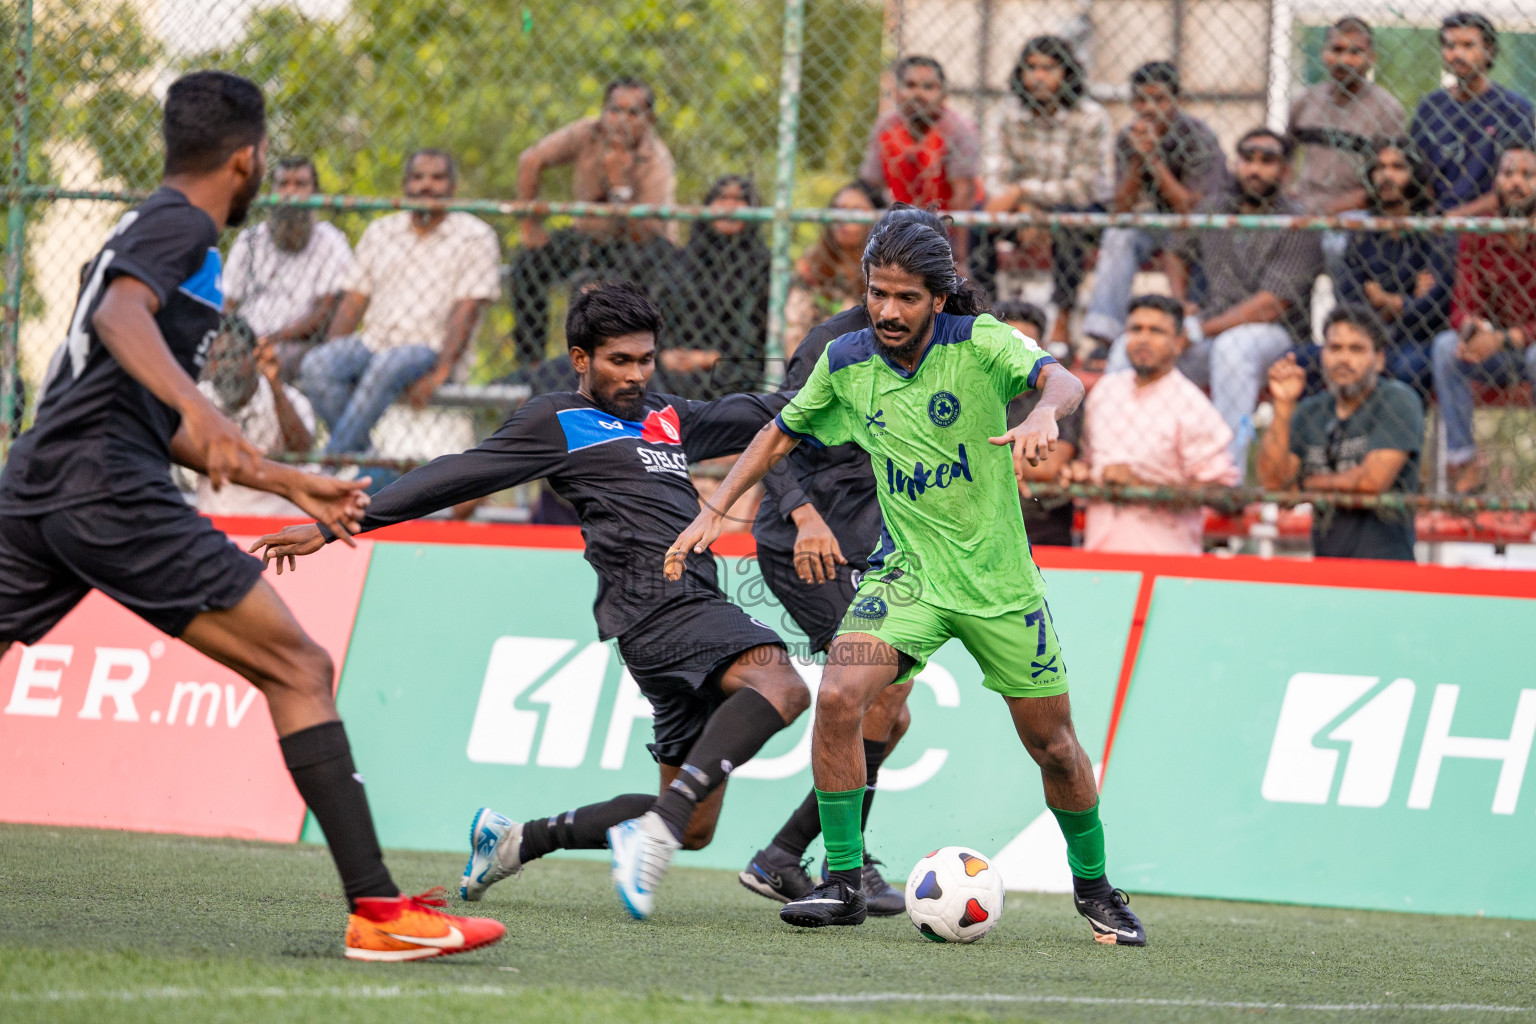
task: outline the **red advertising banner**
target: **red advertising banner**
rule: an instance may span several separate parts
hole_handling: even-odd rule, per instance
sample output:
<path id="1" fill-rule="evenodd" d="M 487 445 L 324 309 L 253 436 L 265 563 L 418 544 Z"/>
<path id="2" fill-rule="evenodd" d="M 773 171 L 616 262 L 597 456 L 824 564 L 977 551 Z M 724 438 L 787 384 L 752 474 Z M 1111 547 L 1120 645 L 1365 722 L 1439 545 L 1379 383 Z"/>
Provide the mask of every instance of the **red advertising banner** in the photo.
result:
<path id="1" fill-rule="evenodd" d="M 0 820 L 290 841 L 299 838 L 305 810 L 283 764 L 263 696 L 238 675 L 164 635 L 100 593 L 93 592 L 38 645 L 11 647 L 0 663 Z M 344 661 L 369 562 L 370 543 L 361 541 L 357 552 L 335 544 L 307 560 L 302 572 L 266 575 L 308 633 L 329 651 L 339 669 Z"/>

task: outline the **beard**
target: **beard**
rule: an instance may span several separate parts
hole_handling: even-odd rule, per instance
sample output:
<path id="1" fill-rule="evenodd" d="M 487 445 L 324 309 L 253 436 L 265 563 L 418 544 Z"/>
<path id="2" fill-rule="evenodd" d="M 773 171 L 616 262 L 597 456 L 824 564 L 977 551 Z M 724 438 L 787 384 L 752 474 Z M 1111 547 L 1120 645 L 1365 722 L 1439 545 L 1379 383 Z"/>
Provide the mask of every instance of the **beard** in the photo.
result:
<path id="1" fill-rule="evenodd" d="M 930 311 L 919 328 L 908 337 L 906 341 L 896 345 L 888 344 L 877 331 L 874 335 L 876 345 L 888 358 L 899 361 L 912 357 L 919 351 L 930 333 L 935 314 Z M 895 321 L 882 321 L 875 323 L 875 327 L 889 330 L 905 328 L 905 324 Z"/>
<path id="2" fill-rule="evenodd" d="M 292 253 L 302 252 L 309 242 L 314 228 L 314 218 L 313 211 L 306 208 L 280 207 L 273 210 L 269 218 L 269 228 L 273 242 L 281 250 Z"/>
<path id="3" fill-rule="evenodd" d="M 1536 194 L 1517 199 L 1507 198 L 1503 195 L 1498 196 L 1501 213 L 1504 217 L 1522 218 L 1530 217 L 1536 210 Z"/>
<path id="4" fill-rule="evenodd" d="M 1128 360 L 1132 369 L 1141 380 L 1152 380 L 1165 370 L 1164 364 L 1157 362 L 1139 362 L 1135 357 L 1128 355 Z"/>
<path id="5" fill-rule="evenodd" d="M 1379 381 L 1379 371 L 1372 365 L 1357 380 L 1347 383 L 1339 383 L 1325 372 L 1324 379 L 1328 391 L 1338 400 L 1353 401 L 1371 392 Z"/>
<path id="6" fill-rule="evenodd" d="M 259 191 L 263 180 L 264 167 L 260 167 L 257 173 L 251 175 L 241 189 L 232 199 L 226 221 L 226 227 L 238 227 L 245 223 L 251 206 Z"/>
<path id="7" fill-rule="evenodd" d="M 1240 185 L 1244 198 L 1259 204 L 1268 203 L 1280 190 L 1280 182 L 1263 183 L 1244 181 L 1240 181 Z"/>
<path id="8" fill-rule="evenodd" d="M 640 419 L 643 412 L 646 393 L 645 388 L 631 388 L 627 386 L 603 392 L 592 389 L 592 403 L 602 411 L 623 420 L 636 421 Z"/>

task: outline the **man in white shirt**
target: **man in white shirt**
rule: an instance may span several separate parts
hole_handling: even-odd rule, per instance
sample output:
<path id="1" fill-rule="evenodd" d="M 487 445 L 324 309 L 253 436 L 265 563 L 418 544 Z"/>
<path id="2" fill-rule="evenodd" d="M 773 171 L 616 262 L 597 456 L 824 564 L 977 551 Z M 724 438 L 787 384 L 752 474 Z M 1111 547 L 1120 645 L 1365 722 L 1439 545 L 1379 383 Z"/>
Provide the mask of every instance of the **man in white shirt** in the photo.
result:
<path id="1" fill-rule="evenodd" d="M 223 331 L 213 343 L 198 387 L 240 430 L 246 439 L 267 454 L 306 454 L 312 445 L 315 422 L 313 407 L 301 392 L 280 380 L 278 355 L 272 342 L 258 341 L 242 330 Z M 207 514 L 306 518 L 305 514 L 281 496 L 230 483 L 216 491 L 206 476 L 197 476 L 197 508 Z"/>
<path id="2" fill-rule="evenodd" d="M 1175 367 L 1187 344 L 1181 302 L 1165 295 L 1143 295 L 1130 300 L 1124 344 L 1131 368 L 1104 374 L 1085 401 L 1084 459 L 1067 467 L 1066 480 L 1138 487 L 1237 484 L 1238 470 L 1228 448 L 1233 434 L 1208 397 Z M 1084 547 L 1089 550 L 1151 554 L 1201 554 L 1203 549 L 1203 511 L 1093 501 L 1086 509 Z"/>
<path id="3" fill-rule="evenodd" d="M 403 211 L 373 221 L 358 243 L 353 268 L 326 342 L 307 355 L 302 362 L 301 386 L 331 430 L 326 454 L 368 452 L 373 425 L 403 392 L 414 408 L 423 409 L 439 387 L 447 381 L 464 356 L 484 310 L 498 294 L 500 253 L 495 231 L 485 221 L 463 212 Z M 439 149 L 421 149 L 411 155 L 406 164 L 404 195 L 408 199 L 449 199 L 455 194 L 457 173 L 451 155 Z"/>
<path id="4" fill-rule="evenodd" d="M 352 265 L 352 253 L 344 234 L 330 223 L 317 220 L 314 209 L 280 206 L 263 222 L 240 233 L 233 244 L 222 276 L 227 313 L 237 313 L 248 323 L 260 342 L 272 342 L 281 363 L 283 380 L 295 380 L 301 360 L 321 337 L 337 306 Z M 314 195 L 319 189 L 317 169 L 307 156 L 293 156 L 277 161 L 273 176 L 274 192 L 281 199 L 303 199 Z"/>

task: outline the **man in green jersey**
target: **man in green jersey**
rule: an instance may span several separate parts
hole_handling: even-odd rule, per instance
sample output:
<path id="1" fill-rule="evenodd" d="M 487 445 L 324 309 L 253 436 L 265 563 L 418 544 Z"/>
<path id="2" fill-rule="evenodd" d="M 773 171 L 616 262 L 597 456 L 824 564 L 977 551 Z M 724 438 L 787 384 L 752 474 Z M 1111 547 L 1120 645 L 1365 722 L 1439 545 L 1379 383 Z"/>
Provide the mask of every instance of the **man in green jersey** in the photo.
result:
<path id="1" fill-rule="evenodd" d="M 985 686 L 1003 695 L 1023 745 L 1041 769 L 1046 798 L 1066 837 L 1076 906 L 1102 944 L 1145 945 L 1145 930 L 1105 875 L 1104 841 L 1093 769 L 1072 728 L 1065 666 L 1022 521 L 1015 478 L 1055 446 L 1058 419 L 1073 411 L 1084 396 L 1082 384 L 1029 339 L 985 313 L 976 292 L 957 277 L 948 240 L 924 223 L 903 223 L 873 233 L 863 257 L 871 327 L 831 342 L 803 388 L 741 456 L 713 499 L 667 552 L 667 578 L 678 579 L 688 552 L 703 552 L 721 531 L 723 512 L 798 443 L 856 443 L 869 452 L 884 520 L 882 541 L 830 649 L 817 700 L 811 759 L 829 871 L 826 883 L 780 910 L 783 921 L 805 927 L 860 924 L 865 919 L 860 818 L 865 779 L 860 733 L 861 718 L 886 686 L 915 677 L 938 647 L 957 636 L 982 666 Z M 1014 429 L 1006 429 L 1006 404 L 1030 388 L 1041 392 L 1034 412 Z"/>

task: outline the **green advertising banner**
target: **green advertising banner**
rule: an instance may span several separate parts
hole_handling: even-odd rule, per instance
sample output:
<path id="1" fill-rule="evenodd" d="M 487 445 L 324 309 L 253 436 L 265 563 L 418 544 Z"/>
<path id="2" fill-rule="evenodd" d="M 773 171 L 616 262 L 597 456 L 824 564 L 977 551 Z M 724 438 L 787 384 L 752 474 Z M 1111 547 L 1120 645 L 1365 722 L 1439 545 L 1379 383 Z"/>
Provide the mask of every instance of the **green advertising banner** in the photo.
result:
<path id="1" fill-rule="evenodd" d="M 1536 918 L 1536 882 L 1531 865 L 1536 842 L 1536 791 L 1527 785 L 1536 720 L 1536 675 L 1530 649 L 1536 602 L 1516 599 L 1166 578 L 1157 579 L 1143 642 L 1105 782 L 1106 819 L 1114 824 L 1110 869 L 1118 885 L 1149 892 L 1379 909 Z"/>
<path id="2" fill-rule="evenodd" d="M 596 578 L 577 550 L 376 543 L 338 694 L 340 706 L 385 846 L 454 850 L 464 848 L 470 816 L 483 804 L 520 819 L 548 815 L 624 792 L 656 792 L 659 775 L 644 745 L 651 739 L 649 707 L 623 669 L 612 644 L 598 643 L 591 611 Z M 1005 878 L 1015 888 L 1069 889 L 1064 845 L 1044 804 L 1039 774 L 1018 741 L 1001 698 L 981 686 L 979 670 L 960 644 L 951 643 L 933 659 L 911 695 L 912 728 L 880 774 L 880 794 L 869 825 L 870 849 L 889 861 L 894 879 L 935 846 L 960 843 L 997 855 Z M 1052 571 L 1049 575 L 1051 608 L 1069 666 L 1077 731 L 1095 761 L 1101 753 L 1140 576 L 1133 572 Z M 808 713 L 732 775 L 719 829 L 709 849 L 680 856 L 683 865 L 741 869 L 810 789 Z M 754 559 L 723 559 L 722 583 L 748 612 L 802 644 L 759 578 Z M 820 679 L 814 662 L 801 668 L 810 684 Z M 304 837 L 319 839 L 312 821 Z"/>

